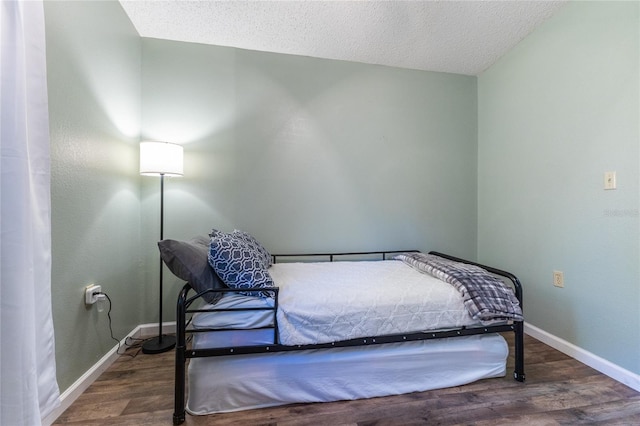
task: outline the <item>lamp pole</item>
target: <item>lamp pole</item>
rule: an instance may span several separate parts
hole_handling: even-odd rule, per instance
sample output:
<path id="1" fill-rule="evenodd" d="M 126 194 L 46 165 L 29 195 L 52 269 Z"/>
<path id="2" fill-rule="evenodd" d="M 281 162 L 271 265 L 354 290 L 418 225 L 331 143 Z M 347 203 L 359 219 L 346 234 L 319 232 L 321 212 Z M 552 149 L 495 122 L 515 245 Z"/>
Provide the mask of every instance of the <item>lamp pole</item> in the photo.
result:
<path id="1" fill-rule="evenodd" d="M 174 336 L 163 336 L 162 331 L 163 305 L 163 262 L 161 257 L 160 259 L 159 272 L 159 314 L 158 337 L 150 339 L 144 342 L 142 346 L 142 352 L 146 354 L 153 354 L 162 353 L 172 349 L 175 345 L 176 341 Z M 160 240 L 163 240 L 164 216 L 164 173 L 160 173 Z"/>
<path id="2" fill-rule="evenodd" d="M 150 142 L 140 142 L 140 174 L 148 176 L 160 176 L 160 240 L 164 240 L 164 182 L 165 176 L 183 176 L 183 147 L 178 144 L 163 142 Z M 159 274 L 159 313 L 158 336 L 144 341 L 142 345 L 142 352 L 148 354 L 153 354 L 165 352 L 171 349 L 175 346 L 176 340 L 174 336 L 163 335 L 162 331 L 163 309 L 163 261 L 160 255 Z"/>

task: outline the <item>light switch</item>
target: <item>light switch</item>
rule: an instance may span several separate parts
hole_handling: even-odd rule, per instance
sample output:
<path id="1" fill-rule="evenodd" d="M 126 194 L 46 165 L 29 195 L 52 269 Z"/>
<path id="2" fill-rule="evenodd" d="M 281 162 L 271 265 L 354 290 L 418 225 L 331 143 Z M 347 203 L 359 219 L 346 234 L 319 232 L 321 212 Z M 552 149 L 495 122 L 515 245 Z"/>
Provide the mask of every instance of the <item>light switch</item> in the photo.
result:
<path id="1" fill-rule="evenodd" d="M 616 172 L 614 171 L 608 171 L 610 172 L 605 172 L 604 177 L 604 189 L 607 190 L 611 190 L 616 189 Z"/>

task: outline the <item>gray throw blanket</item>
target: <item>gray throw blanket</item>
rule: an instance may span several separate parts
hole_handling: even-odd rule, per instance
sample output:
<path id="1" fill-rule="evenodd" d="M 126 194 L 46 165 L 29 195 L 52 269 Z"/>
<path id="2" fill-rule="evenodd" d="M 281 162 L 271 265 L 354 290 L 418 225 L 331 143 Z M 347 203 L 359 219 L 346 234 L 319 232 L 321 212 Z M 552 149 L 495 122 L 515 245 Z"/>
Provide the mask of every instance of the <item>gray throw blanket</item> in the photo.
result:
<path id="1" fill-rule="evenodd" d="M 472 318 L 481 321 L 484 325 L 512 320 L 519 321 L 524 320 L 521 308 L 513 290 L 502 281 L 478 266 L 455 262 L 438 256 L 421 253 L 402 253 L 393 258 L 397 260 L 401 260 L 418 271 L 429 274 L 454 286 L 463 296 L 464 303 Z"/>

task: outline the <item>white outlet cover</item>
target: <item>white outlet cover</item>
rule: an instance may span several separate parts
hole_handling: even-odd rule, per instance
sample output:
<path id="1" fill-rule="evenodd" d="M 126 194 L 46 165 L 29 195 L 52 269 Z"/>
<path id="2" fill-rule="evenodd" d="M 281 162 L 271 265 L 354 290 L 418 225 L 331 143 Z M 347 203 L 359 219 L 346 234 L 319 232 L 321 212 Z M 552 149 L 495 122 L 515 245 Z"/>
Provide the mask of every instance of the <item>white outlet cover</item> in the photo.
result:
<path id="1" fill-rule="evenodd" d="M 93 284 L 86 286 L 85 289 L 85 304 L 90 305 L 96 303 L 98 300 L 98 296 L 93 294 L 101 292 L 101 286 Z"/>
<path id="2" fill-rule="evenodd" d="M 558 287 L 563 288 L 564 286 L 564 279 L 563 272 L 561 271 L 553 271 L 553 283 L 555 287 Z"/>
<path id="3" fill-rule="evenodd" d="M 607 190 L 612 190 L 617 188 L 616 179 L 616 172 L 614 171 L 609 171 L 604 173 L 604 189 Z"/>

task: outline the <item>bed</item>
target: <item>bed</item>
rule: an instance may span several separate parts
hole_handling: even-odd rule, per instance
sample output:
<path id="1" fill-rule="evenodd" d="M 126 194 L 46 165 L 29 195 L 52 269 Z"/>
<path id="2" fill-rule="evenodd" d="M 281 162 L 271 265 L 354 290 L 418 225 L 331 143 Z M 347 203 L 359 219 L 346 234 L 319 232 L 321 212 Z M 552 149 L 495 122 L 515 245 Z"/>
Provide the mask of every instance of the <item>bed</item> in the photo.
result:
<path id="1" fill-rule="evenodd" d="M 336 401 L 400 394 L 453 386 L 505 375 L 508 347 L 500 332 L 515 332 L 515 379 L 524 382 L 522 297 L 521 283 L 513 274 L 437 252 L 424 254 L 413 250 L 403 251 L 272 255 L 250 235 L 237 230 L 228 235 L 215 230 L 210 237 L 197 237 L 188 241 L 164 240 L 159 243 L 162 258 L 171 271 L 186 282 L 178 297 L 177 310 L 174 425 L 184 423 L 186 413 L 202 415 L 296 403 Z M 513 307 L 487 316 L 484 307 L 476 302 L 478 291 L 461 290 L 457 285 L 466 278 L 447 268 L 452 265 L 463 269 L 466 277 L 482 272 L 483 279 L 498 281 Z"/>

